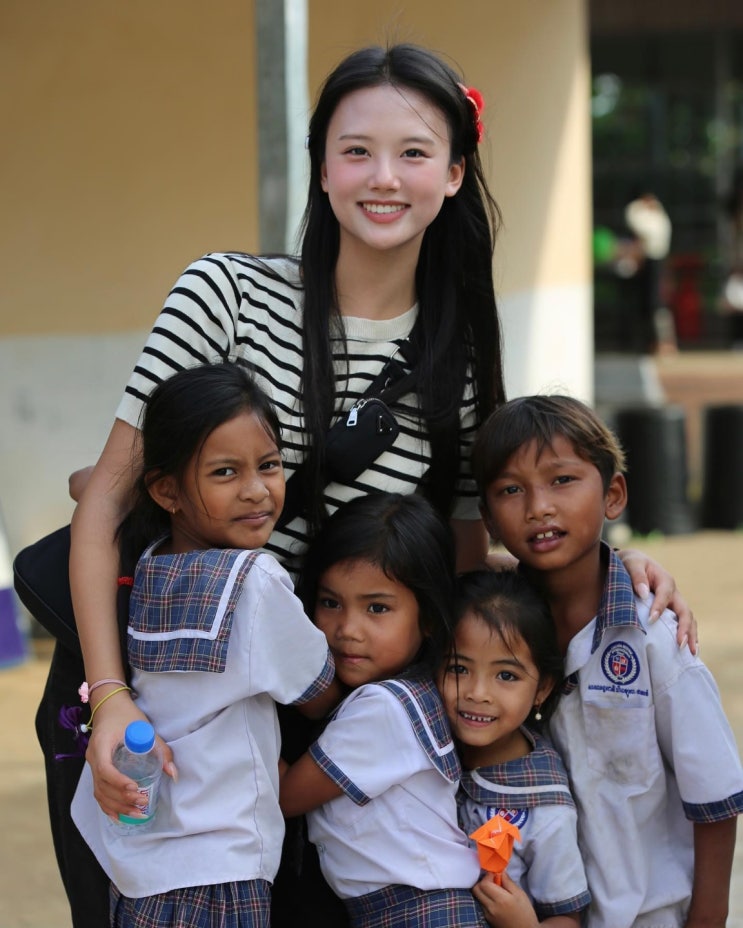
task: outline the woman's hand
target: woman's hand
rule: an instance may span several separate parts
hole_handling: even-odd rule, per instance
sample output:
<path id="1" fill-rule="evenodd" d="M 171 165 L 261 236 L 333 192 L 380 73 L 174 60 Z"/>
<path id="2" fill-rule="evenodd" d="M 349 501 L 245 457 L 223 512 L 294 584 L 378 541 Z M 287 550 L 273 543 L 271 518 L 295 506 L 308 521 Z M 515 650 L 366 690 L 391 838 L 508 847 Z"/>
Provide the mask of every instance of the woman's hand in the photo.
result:
<path id="1" fill-rule="evenodd" d="M 657 562 L 636 549 L 628 549 L 617 552 L 629 574 L 636 594 L 644 601 L 652 591 L 654 598 L 649 620 L 655 621 L 667 607 L 678 617 L 678 628 L 677 639 L 680 649 L 687 644 L 694 655 L 698 653 L 698 633 L 697 624 L 689 607 L 677 589 L 674 577 Z"/>
<path id="2" fill-rule="evenodd" d="M 135 815 L 141 804 L 141 798 L 137 792 L 135 782 L 115 768 L 112 761 L 113 751 L 122 738 L 127 725 L 133 721 L 146 718 L 126 692 L 122 691 L 101 705 L 96 712 L 93 723 L 93 729 L 86 753 L 86 759 L 93 773 L 94 795 L 104 813 L 115 819 L 120 814 Z M 163 761 L 163 771 L 174 779 L 178 777 L 171 748 L 158 737 L 157 742 Z"/>

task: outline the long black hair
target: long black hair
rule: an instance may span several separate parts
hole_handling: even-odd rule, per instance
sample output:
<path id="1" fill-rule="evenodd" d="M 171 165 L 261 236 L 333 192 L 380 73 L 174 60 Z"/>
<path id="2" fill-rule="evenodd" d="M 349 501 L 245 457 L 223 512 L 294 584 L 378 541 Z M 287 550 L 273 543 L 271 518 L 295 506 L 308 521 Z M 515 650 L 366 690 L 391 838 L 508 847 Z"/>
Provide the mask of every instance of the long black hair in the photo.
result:
<path id="1" fill-rule="evenodd" d="M 182 370 L 158 384 L 150 395 L 143 409 L 140 436 L 142 464 L 136 478 L 131 509 L 117 530 L 122 562 L 134 561 L 150 543 L 170 531 L 170 515 L 150 497 L 148 487 L 154 480 L 164 476 L 174 476 L 178 481 L 182 479 L 190 462 L 200 451 L 210 434 L 221 425 L 245 411 L 255 414 L 280 448 L 281 428 L 273 406 L 269 398 L 255 382 L 246 367 L 238 362 L 226 362 L 199 366 Z"/>
<path id="2" fill-rule="evenodd" d="M 305 555 L 297 589 L 308 615 L 312 616 L 316 605 L 318 585 L 323 574 L 334 565 L 343 562 L 364 561 L 374 564 L 389 577 L 411 591 L 418 605 L 420 628 L 426 640 L 419 659 L 432 673 L 450 645 L 455 577 L 455 546 L 453 534 L 448 524 L 427 500 L 416 494 L 378 493 L 356 498 L 341 506 L 327 521 L 311 542 Z"/>
<path id="3" fill-rule="evenodd" d="M 310 123 L 308 141 L 310 172 L 308 199 L 302 226 L 301 266 L 305 295 L 303 337 L 304 357 L 303 390 L 309 447 L 305 497 L 309 502 L 309 525 L 316 528 L 324 519 L 322 463 L 324 434 L 337 411 L 329 331 L 340 316 L 334 278 L 340 243 L 339 225 L 321 183 L 328 125 L 340 101 L 350 93 L 365 88 L 386 85 L 416 91 L 442 112 L 449 128 L 452 164 L 464 158 L 465 170 L 461 189 L 446 201 L 425 233 L 415 274 L 419 313 L 412 337 L 419 359 L 417 390 L 432 449 L 432 465 L 422 490 L 444 515 L 450 515 L 459 465 L 457 431 L 468 366 L 474 373 L 477 418 L 480 423 L 504 398 L 501 361 L 501 337 L 492 277 L 492 263 L 495 235 L 501 215 L 487 187 L 478 150 L 478 135 L 473 110 L 460 85 L 461 77 L 431 51 L 414 45 L 400 44 L 387 47 L 366 47 L 351 54 L 338 65 L 322 85 Z"/>

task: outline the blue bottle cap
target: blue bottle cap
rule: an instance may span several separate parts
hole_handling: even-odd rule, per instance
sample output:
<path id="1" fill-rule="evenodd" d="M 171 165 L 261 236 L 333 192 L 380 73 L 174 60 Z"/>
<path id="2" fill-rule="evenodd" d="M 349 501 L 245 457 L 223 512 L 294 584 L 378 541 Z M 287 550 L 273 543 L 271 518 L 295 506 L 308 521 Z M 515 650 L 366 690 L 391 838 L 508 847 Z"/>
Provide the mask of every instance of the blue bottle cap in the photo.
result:
<path id="1" fill-rule="evenodd" d="M 153 727 L 148 721 L 138 720 L 129 724 L 125 731 L 125 743 L 127 748 L 133 753 L 146 753 L 153 747 L 155 739 L 155 732 Z"/>

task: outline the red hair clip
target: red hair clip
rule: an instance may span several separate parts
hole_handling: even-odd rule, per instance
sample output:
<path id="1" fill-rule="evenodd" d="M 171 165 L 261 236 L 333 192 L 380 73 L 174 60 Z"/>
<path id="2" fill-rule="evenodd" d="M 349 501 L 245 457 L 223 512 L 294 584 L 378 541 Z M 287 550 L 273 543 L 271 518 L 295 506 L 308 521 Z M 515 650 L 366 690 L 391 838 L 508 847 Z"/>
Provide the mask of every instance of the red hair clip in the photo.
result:
<path id="1" fill-rule="evenodd" d="M 465 97 L 473 109 L 474 113 L 477 141 L 478 145 L 482 140 L 484 133 L 484 127 L 480 117 L 484 109 L 484 99 L 480 91 L 473 87 L 468 87 L 460 83 L 459 85 Z"/>

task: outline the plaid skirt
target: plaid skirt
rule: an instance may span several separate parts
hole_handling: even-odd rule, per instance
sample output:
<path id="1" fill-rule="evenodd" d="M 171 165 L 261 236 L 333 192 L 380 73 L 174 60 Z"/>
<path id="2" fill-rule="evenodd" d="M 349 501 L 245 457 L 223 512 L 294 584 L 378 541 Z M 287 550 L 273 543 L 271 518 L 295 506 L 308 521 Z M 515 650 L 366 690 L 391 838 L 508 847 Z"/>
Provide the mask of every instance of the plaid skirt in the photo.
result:
<path id="1" fill-rule="evenodd" d="M 480 906 L 468 889 L 423 890 L 401 885 L 394 885 L 362 896 L 343 900 L 348 912 L 352 928 L 425 928 L 487 928 L 487 924 Z"/>
<path id="2" fill-rule="evenodd" d="M 110 925 L 114 928 L 270 928 L 270 884 L 265 879 L 181 888 L 152 896 L 137 898 L 129 898 L 122 895 L 112 884 L 111 891 Z"/>

